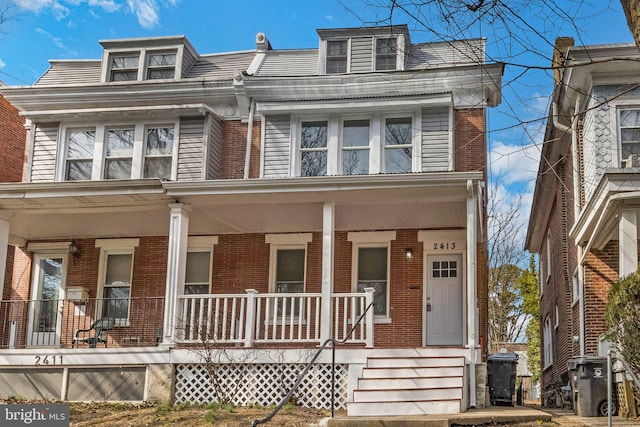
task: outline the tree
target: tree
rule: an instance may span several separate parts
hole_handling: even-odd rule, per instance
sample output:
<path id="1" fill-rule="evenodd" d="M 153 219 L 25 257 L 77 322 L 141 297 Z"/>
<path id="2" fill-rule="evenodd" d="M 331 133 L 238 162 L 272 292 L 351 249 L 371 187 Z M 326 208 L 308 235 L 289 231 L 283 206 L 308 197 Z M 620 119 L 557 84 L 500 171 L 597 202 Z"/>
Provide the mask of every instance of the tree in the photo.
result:
<path id="1" fill-rule="evenodd" d="M 620 0 L 629 28 L 634 38 L 636 44 L 640 49 L 640 0 Z"/>
<path id="2" fill-rule="evenodd" d="M 540 319 L 539 288 L 538 275 L 536 269 L 535 258 L 532 253 L 530 256 L 528 269 L 523 270 L 522 274 L 519 280 L 520 287 L 523 298 L 523 311 L 530 317 L 525 332 L 527 345 L 527 363 L 529 371 L 532 373 L 532 382 L 536 382 L 540 380 L 541 364 L 540 339 Z"/>

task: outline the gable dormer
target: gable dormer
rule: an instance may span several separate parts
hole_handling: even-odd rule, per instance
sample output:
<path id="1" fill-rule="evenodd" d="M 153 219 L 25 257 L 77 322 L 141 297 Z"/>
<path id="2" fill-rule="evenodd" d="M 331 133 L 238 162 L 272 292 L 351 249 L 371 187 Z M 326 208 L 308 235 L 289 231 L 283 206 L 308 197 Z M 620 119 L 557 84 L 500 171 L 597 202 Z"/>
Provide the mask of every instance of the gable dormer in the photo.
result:
<path id="1" fill-rule="evenodd" d="M 388 71 L 405 70 L 406 47 L 410 46 L 410 40 L 407 25 L 398 25 L 396 26 L 332 29 L 322 29 L 316 30 L 320 38 L 319 59 L 319 74 L 328 74 L 364 73 L 378 71 Z"/>
<path id="2" fill-rule="evenodd" d="M 99 41 L 103 48 L 101 79 L 102 83 L 113 82 L 131 82 L 153 80 L 174 80 L 181 79 L 199 56 L 187 38 L 183 36 L 173 36 L 169 37 L 125 39 Z"/>

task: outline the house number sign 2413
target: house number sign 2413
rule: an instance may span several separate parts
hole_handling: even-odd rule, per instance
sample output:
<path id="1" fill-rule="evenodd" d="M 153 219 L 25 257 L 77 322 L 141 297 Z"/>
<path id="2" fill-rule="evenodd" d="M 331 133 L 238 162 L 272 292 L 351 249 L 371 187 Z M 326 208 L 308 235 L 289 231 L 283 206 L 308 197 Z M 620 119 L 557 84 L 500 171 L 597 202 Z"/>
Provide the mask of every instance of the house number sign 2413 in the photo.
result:
<path id="1" fill-rule="evenodd" d="M 433 250 L 452 250 L 456 249 L 456 242 L 433 242 Z"/>

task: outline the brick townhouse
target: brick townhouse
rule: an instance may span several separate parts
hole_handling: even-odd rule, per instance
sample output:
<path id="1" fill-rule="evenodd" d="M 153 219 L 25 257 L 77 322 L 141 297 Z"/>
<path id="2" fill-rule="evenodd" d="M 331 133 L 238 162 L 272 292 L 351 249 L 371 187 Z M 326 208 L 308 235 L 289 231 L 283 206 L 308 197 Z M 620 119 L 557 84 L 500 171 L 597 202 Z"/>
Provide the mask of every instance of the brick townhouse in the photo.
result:
<path id="1" fill-rule="evenodd" d="M 1 310 L 0 375 L 4 393 L 72 400 L 211 401 L 216 397 L 197 349 L 213 349 L 229 388 L 243 384 L 234 404 L 273 404 L 287 391 L 280 378 L 293 375 L 328 338 L 347 341 L 336 350 L 336 405 L 354 415 L 460 412 L 485 402 L 487 313 L 487 257 L 485 201 L 487 109 L 500 103 L 502 65 L 484 62 L 484 39 L 414 44 L 405 25 L 379 27 L 318 29 L 319 48 L 277 50 L 262 32 L 257 34 L 255 50 L 200 55 L 184 36 L 101 41 L 103 56 L 93 60 L 55 61 L 33 86 L 0 89 L 29 123 L 24 182 L 0 185 L 0 228 L 5 231 L 4 244 L 16 249 L 16 264 L 7 276 Z M 326 408 L 329 404 L 331 353 L 325 351 L 303 382 L 295 397 L 300 405 Z"/>

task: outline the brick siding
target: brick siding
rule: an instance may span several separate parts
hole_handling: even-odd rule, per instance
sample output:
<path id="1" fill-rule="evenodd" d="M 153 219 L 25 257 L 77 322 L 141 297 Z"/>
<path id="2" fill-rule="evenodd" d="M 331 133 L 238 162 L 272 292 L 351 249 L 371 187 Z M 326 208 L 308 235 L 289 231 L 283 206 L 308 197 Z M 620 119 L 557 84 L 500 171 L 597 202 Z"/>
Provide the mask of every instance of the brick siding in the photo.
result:
<path id="1" fill-rule="evenodd" d="M 2 152 L 2 156 L 0 156 L 0 182 L 18 182 L 22 181 L 23 166 L 25 158 L 26 131 L 24 127 L 24 119 L 18 115 L 18 110 L 14 107 L 0 94 L 0 148 Z"/>
<path id="2" fill-rule="evenodd" d="M 248 124 L 237 121 L 224 121 L 222 127 L 222 142 L 221 179 L 243 179 L 244 173 Z M 250 163 L 249 178 L 258 178 L 260 172 L 261 120 L 254 120 L 252 135 L 252 145 L 250 159 Z"/>

